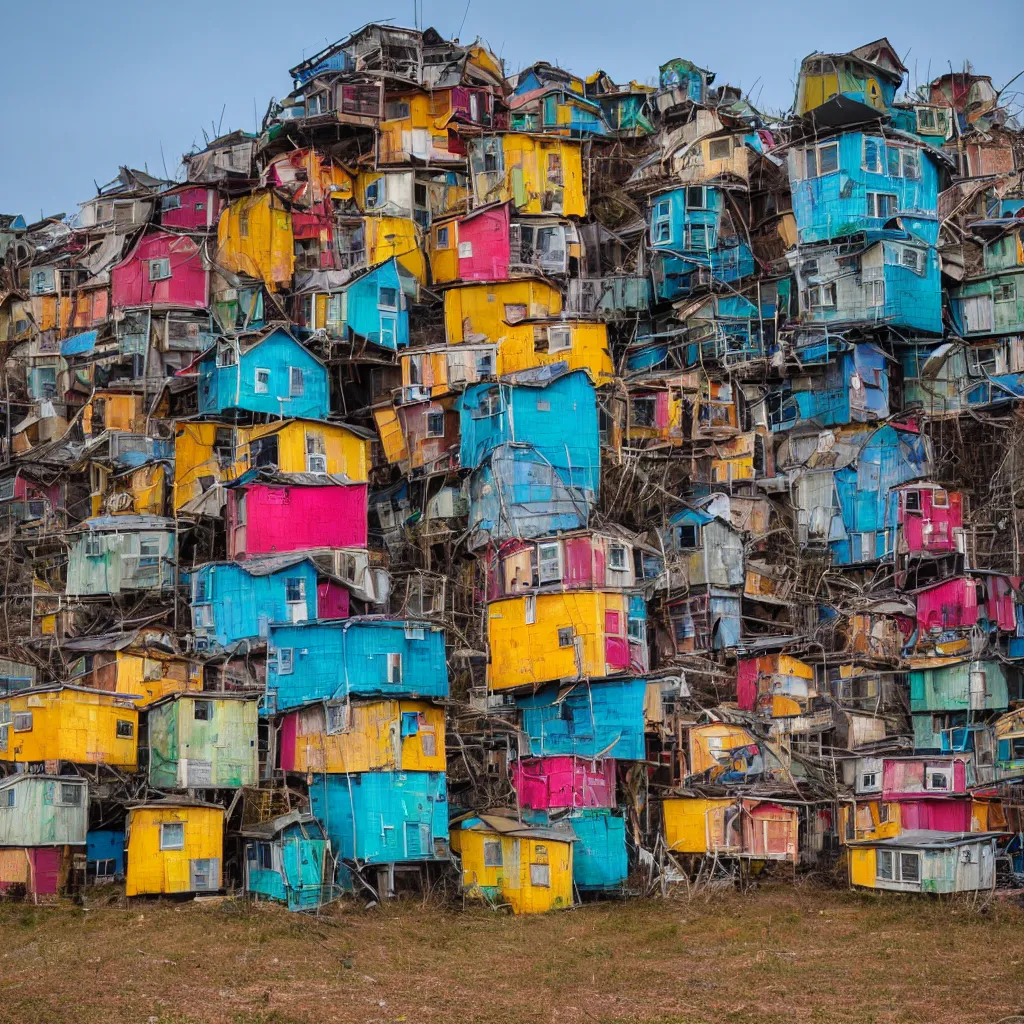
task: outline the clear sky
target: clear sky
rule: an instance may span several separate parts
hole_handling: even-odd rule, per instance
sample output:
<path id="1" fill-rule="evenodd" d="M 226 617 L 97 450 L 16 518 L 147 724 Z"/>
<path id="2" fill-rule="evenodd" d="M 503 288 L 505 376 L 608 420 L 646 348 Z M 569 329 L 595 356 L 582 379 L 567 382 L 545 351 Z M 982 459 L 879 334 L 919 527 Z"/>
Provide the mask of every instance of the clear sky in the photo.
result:
<path id="1" fill-rule="evenodd" d="M 214 130 L 253 129 L 271 99 L 289 92 L 288 67 L 373 19 L 412 25 L 414 0 L 312 4 L 265 0 L 179 0 L 165 5 L 129 0 L 0 0 L 0 212 L 37 216 L 73 211 L 124 164 L 175 177 L 182 154 Z M 478 35 L 505 60 L 509 72 L 543 59 L 585 75 L 600 67 L 619 80 L 654 81 L 659 63 L 681 56 L 716 71 L 717 79 L 749 90 L 762 107 L 784 109 L 791 104 L 798 61 L 813 50 L 843 51 L 886 35 L 910 69 L 912 85 L 970 61 L 999 87 L 1024 68 L 1024 0 L 888 0 L 878 4 L 797 0 L 784 3 L 762 0 L 468 0 L 438 0 L 422 0 L 422 24 L 469 42 Z"/>

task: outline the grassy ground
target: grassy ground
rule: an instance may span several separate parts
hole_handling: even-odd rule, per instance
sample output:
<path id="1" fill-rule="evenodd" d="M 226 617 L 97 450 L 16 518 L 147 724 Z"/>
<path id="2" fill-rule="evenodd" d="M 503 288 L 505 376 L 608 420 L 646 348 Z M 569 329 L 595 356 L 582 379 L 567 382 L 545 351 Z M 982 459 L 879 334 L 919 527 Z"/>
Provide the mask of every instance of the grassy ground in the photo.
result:
<path id="1" fill-rule="evenodd" d="M 350 903 L 335 908 L 319 922 L 264 905 L 133 902 L 132 907 L 0 904 L 0 1023 L 29 1024 L 82 1021 L 91 1024 L 296 1024 L 302 1022 L 561 1024 L 818 1024 L 961 1024 L 993 1022 L 1024 1011 L 1024 908 L 1008 901 L 981 910 L 964 902 L 832 891 L 805 885 L 715 895 L 712 899 L 601 903 L 543 917 L 514 918 L 475 907 L 463 913 L 408 902 L 367 910 Z"/>

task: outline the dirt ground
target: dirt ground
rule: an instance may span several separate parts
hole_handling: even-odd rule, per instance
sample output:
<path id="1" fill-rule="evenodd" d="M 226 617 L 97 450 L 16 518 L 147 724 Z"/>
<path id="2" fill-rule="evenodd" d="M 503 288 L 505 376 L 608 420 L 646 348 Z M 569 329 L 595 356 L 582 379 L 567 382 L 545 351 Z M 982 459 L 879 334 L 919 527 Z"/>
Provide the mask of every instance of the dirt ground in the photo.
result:
<path id="1" fill-rule="evenodd" d="M 542 917 L 517 918 L 475 907 L 462 912 L 410 901 L 369 909 L 350 901 L 313 920 L 272 906 L 230 901 L 213 904 L 135 901 L 127 908 L 91 900 L 84 907 L 0 903 L 0 1023 L 5 1024 L 129 1024 L 296 1024 L 300 1022 L 563 1024 L 798 1024 L 824 1022 L 851 1024 L 989 1024 L 1024 1012 L 1024 907 L 1017 901 L 994 901 L 982 908 L 965 901 L 825 890 L 806 884 L 691 899 L 605 902 Z"/>

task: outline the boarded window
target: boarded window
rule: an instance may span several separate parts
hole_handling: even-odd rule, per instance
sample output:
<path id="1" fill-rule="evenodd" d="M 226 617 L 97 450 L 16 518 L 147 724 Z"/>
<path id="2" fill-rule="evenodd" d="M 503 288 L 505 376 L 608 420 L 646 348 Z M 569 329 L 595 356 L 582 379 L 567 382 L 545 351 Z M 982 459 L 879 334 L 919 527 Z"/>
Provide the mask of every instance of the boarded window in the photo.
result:
<path id="1" fill-rule="evenodd" d="M 535 887 L 550 887 L 550 866 L 547 864 L 530 864 L 530 877 L 531 885 Z"/>

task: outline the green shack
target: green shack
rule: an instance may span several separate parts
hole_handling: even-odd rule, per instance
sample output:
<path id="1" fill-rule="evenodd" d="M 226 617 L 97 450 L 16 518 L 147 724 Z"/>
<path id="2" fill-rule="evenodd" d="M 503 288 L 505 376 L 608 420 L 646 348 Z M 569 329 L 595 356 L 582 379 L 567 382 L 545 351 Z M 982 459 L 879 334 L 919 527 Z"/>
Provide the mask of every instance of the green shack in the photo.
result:
<path id="1" fill-rule="evenodd" d="M 199 692 L 172 696 L 151 706 L 148 716 L 149 783 L 155 789 L 232 788 L 256 785 L 258 780 L 258 753 L 257 749 L 258 695 Z"/>

